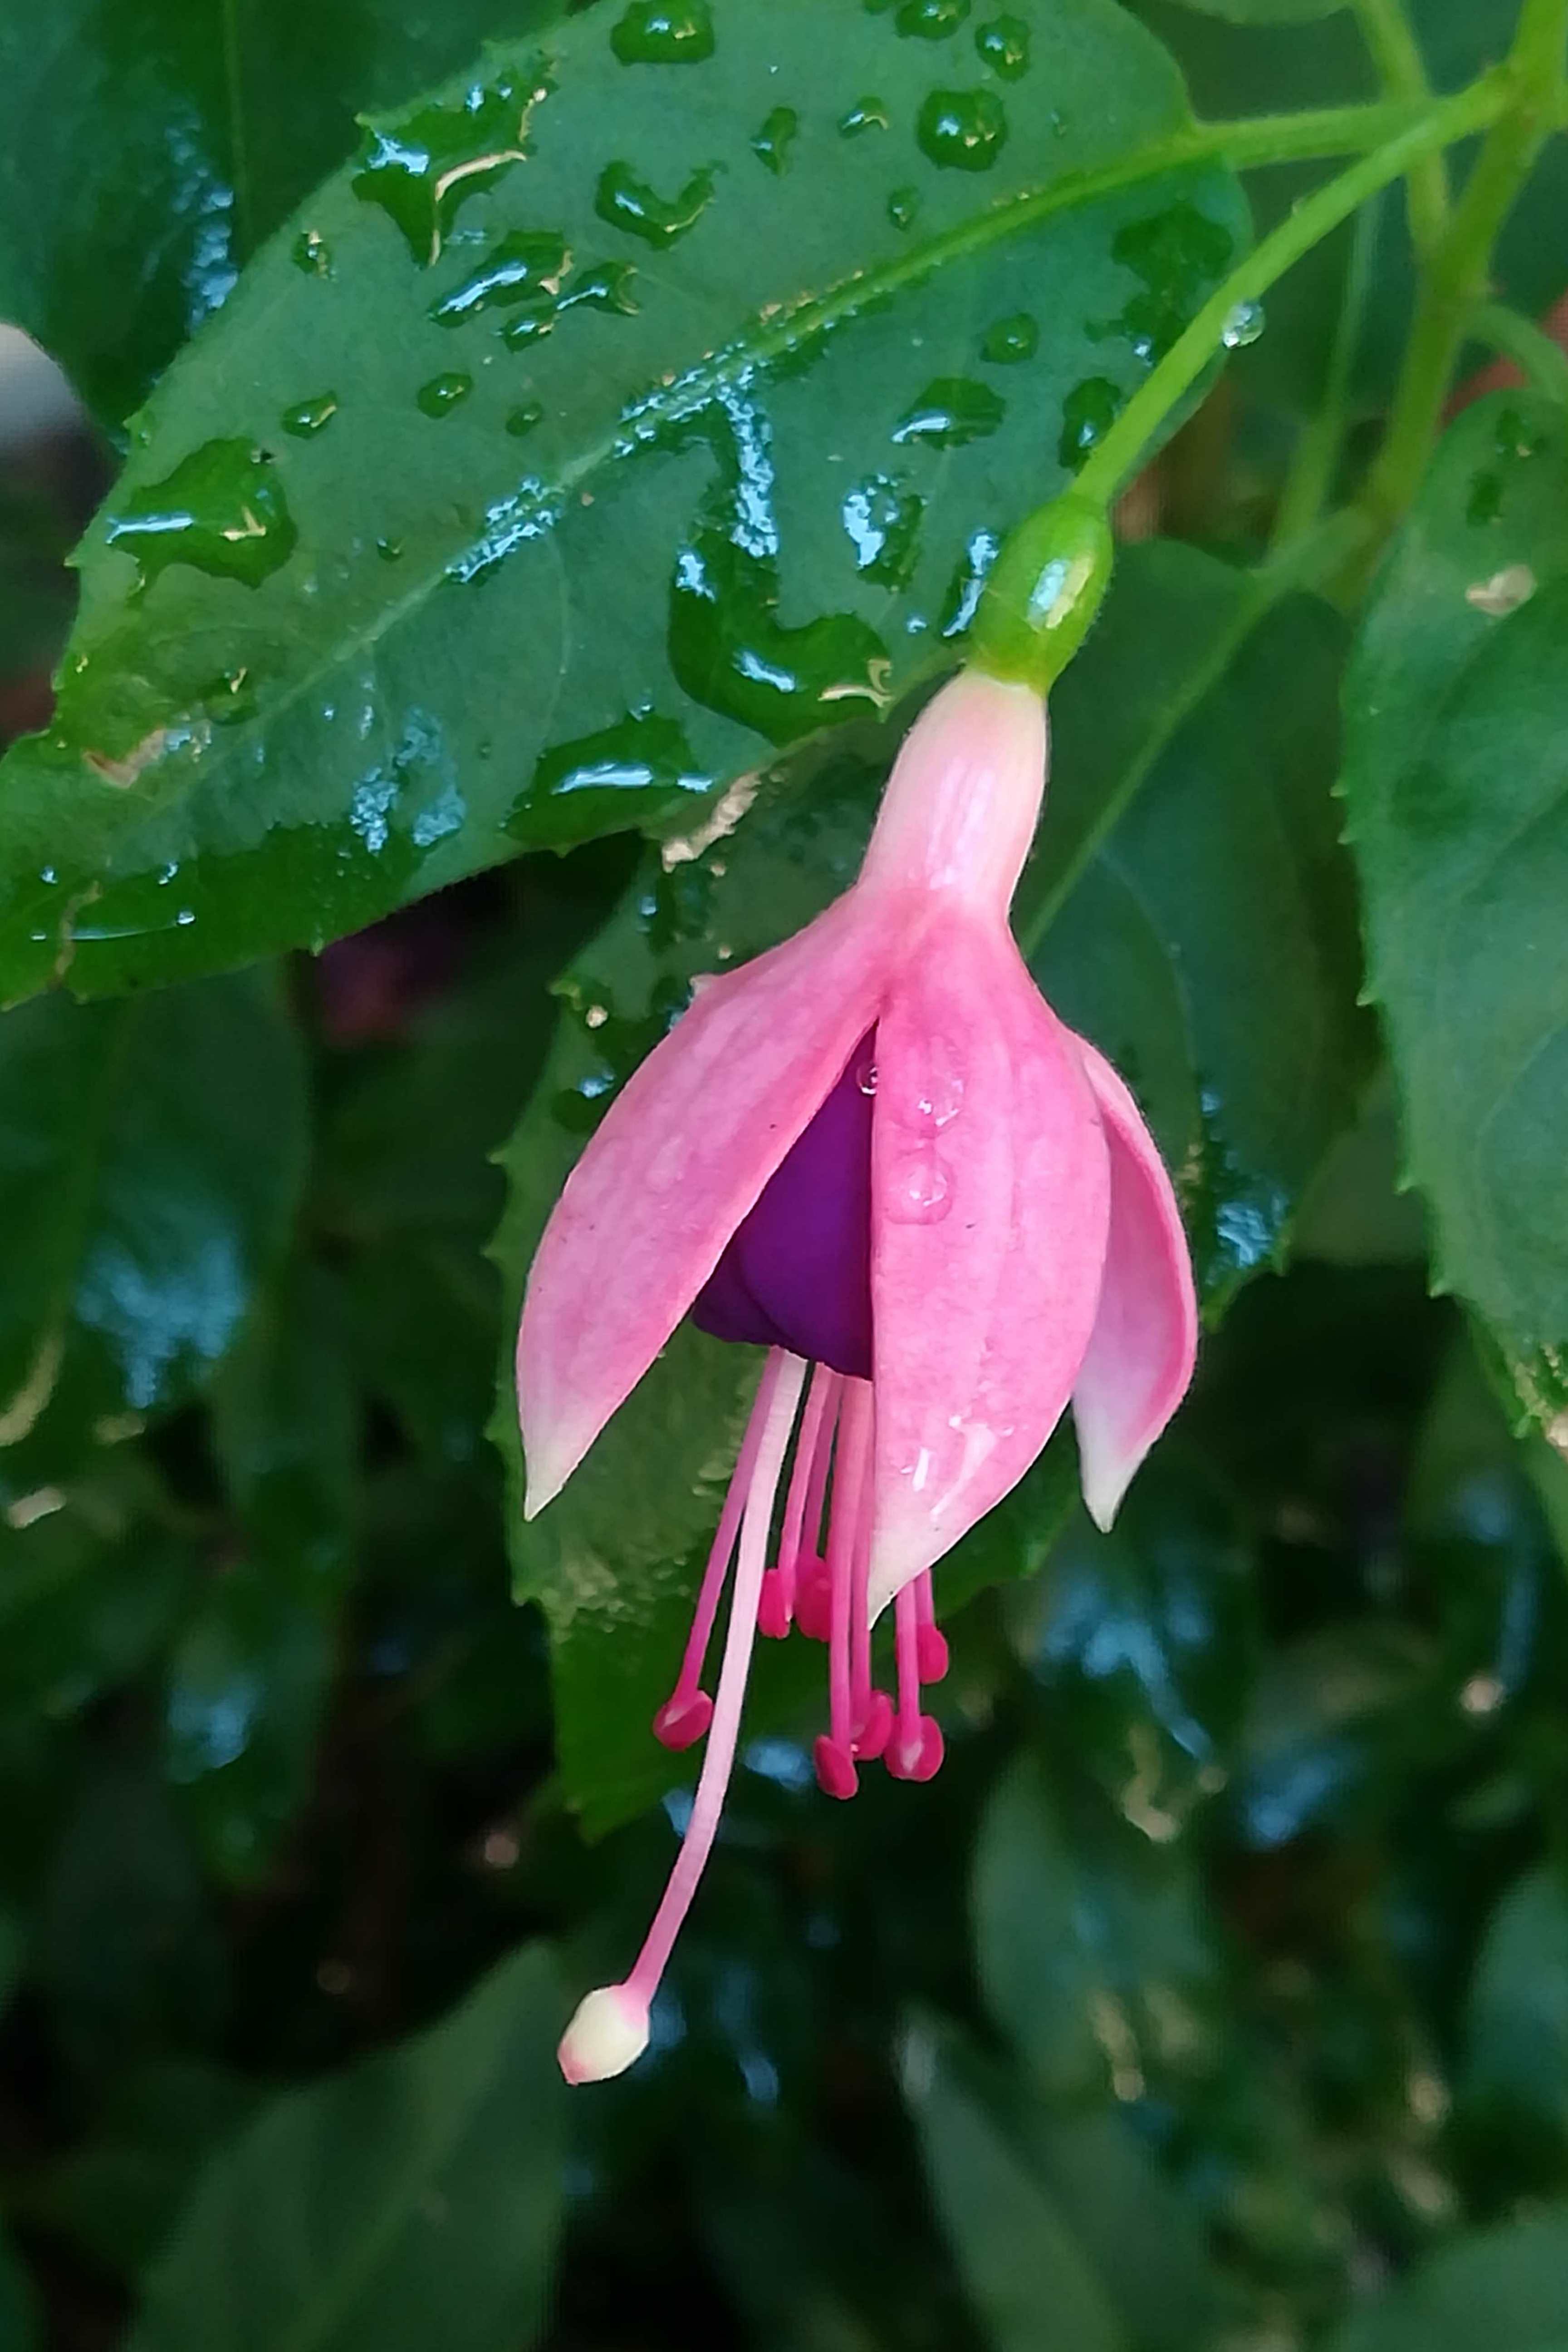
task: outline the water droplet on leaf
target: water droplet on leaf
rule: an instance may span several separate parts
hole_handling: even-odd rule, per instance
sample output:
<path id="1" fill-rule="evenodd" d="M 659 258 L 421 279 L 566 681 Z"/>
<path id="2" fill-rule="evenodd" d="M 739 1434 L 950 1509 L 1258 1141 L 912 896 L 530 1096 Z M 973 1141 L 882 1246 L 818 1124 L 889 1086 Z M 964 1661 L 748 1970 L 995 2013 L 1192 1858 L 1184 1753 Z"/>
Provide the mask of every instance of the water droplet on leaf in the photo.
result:
<path id="1" fill-rule="evenodd" d="M 981 346 L 983 359 L 993 364 L 1011 364 L 1033 358 L 1038 347 L 1039 332 L 1037 321 L 1029 313 L 1020 311 L 995 321 L 986 333 Z"/>
<path id="2" fill-rule="evenodd" d="M 318 230 L 301 231 L 291 247 L 291 257 L 296 266 L 307 274 L 327 278 L 331 273 L 331 253 L 326 239 Z"/>
<path id="3" fill-rule="evenodd" d="M 664 199 L 626 163 L 616 161 L 606 166 L 599 180 L 595 196 L 595 210 L 601 219 L 658 249 L 666 249 L 694 228 L 714 194 L 714 172 L 707 167 L 693 173 L 677 196 Z"/>
<path id="4" fill-rule="evenodd" d="M 524 160 L 527 117 L 535 101 L 547 94 L 547 86 L 508 71 L 489 85 L 474 85 L 457 100 L 418 106 L 405 115 L 368 128 L 353 186 L 360 200 L 379 205 L 402 231 L 415 259 L 424 267 L 436 261 L 464 203 L 495 185 L 513 163 Z"/>
<path id="5" fill-rule="evenodd" d="M 841 509 L 844 526 L 856 550 L 858 571 L 882 584 L 896 587 L 905 584 L 915 565 L 924 503 L 913 491 L 892 477 L 878 474 L 847 492 Z"/>
<path id="6" fill-rule="evenodd" d="M 532 433 L 542 420 L 544 414 L 542 404 L 536 400 L 530 400 L 513 410 L 507 418 L 505 430 L 513 437 L 522 438 Z"/>
<path id="7" fill-rule="evenodd" d="M 1226 318 L 1222 330 L 1222 341 L 1226 348 L 1234 349 L 1247 347 L 1257 341 L 1263 332 L 1266 322 L 1263 306 L 1256 301 L 1245 301 L 1235 306 Z"/>
<path id="8" fill-rule="evenodd" d="M 1026 22 L 1016 16 L 1006 14 L 975 29 L 975 47 L 982 58 L 1004 79 L 1019 80 L 1028 70 L 1031 31 Z"/>
<path id="9" fill-rule="evenodd" d="M 679 724 L 655 712 L 633 712 L 610 728 L 545 751 L 538 761 L 525 798 L 508 819 L 508 829 L 534 843 L 554 839 L 563 845 L 663 814 L 687 795 L 710 792 L 714 779 L 700 769 Z"/>
<path id="10" fill-rule="evenodd" d="M 1003 421 L 1006 406 L 999 394 L 989 385 L 967 378 L 945 377 L 932 380 L 895 428 L 890 438 L 900 446 L 917 443 L 942 448 L 961 447 L 992 434 Z"/>
<path id="11" fill-rule="evenodd" d="M 700 62 L 713 55 L 715 44 L 710 11 L 706 0 L 633 0 L 609 37 L 615 55 L 625 65 L 646 63 L 681 64 Z"/>
<path id="12" fill-rule="evenodd" d="M 857 100 L 839 120 L 838 128 L 841 137 L 853 138 L 873 129 L 887 131 L 890 128 L 891 118 L 885 101 L 872 94 Z"/>
<path id="13" fill-rule="evenodd" d="M 289 560 L 298 538 L 281 481 L 269 457 L 247 439 L 211 440 L 192 453 L 164 480 L 132 491 L 107 521 L 106 541 L 133 555 L 141 571 L 139 588 L 144 591 L 169 565 L 183 563 L 257 587 Z"/>
<path id="14" fill-rule="evenodd" d="M 296 437 L 308 438 L 321 431 L 338 412 L 338 401 L 335 394 L 326 393 L 300 402 L 284 412 L 281 420 L 284 430 Z"/>
<path id="15" fill-rule="evenodd" d="M 790 152 L 799 129 L 799 116 L 794 108 L 781 106 L 771 111 L 750 143 L 761 161 L 776 175 L 782 174 L 787 167 Z"/>
<path id="16" fill-rule="evenodd" d="M 542 290 L 553 297 L 568 264 L 566 241 L 557 233 L 526 231 L 514 232 L 500 239 L 477 268 L 431 307 L 430 316 L 442 324 L 457 326 L 491 307 L 511 307 Z"/>
<path id="17" fill-rule="evenodd" d="M 973 90 L 933 90 L 921 106 L 916 131 L 922 150 L 938 167 L 978 172 L 991 168 L 1000 154 L 1007 138 L 1007 123 L 1001 98 L 993 90 L 984 89 Z"/>
<path id="18" fill-rule="evenodd" d="M 1058 458 L 1063 467 L 1077 473 L 1118 415 L 1123 396 L 1120 387 L 1109 378 L 1098 377 L 1082 381 L 1068 393 L 1063 404 L 1063 424 L 1058 444 Z"/>
<path id="19" fill-rule="evenodd" d="M 912 187 L 903 186 L 891 191 L 888 200 L 888 215 L 893 225 L 900 229 L 908 229 L 912 224 L 919 210 L 919 192 Z"/>
<path id="20" fill-rule="evenodd" d="M 473 388 L 473 377 L 462 372 L 453 371 L 441 373 L 426 382 L 416 394 L 416 404 L 426 415 L 437 419 L 446 416 L 468 398 Z"/>
<path id="21" fill-rule="evenodd" d="M 969 16 L 972 0 L 901 0 L 895 19 L 896 31 L 903 37 L 936 40 L 951 37 Z"/>

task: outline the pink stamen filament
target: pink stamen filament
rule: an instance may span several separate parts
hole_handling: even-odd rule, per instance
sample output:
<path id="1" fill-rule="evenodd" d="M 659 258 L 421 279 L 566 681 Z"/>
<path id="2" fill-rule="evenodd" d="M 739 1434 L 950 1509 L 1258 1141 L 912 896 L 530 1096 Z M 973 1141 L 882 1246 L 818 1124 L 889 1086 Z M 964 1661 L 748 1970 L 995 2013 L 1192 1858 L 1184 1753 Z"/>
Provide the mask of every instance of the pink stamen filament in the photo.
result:
<path id="1" fill-rule="evenodd" d="M 778 1639 L 788 1633 L 794 1618 L 797 1584 L 797 1570 L 804 1544 L 814 1557 L 820 1532 L 822 1499 L 826 1479 L 840 1378 L 829 1366 L 816 1365 L 798 1434 L 780 1538 L 777 1565 L 765 1580 L 761 1630 Z M 815 1512 L 809 1507 L 815 1492 Z"/>
<path id="2" fill-rule="evenodd" d="M 931 1572 L 927 1570 L 917 1579 L 914 1585 L 919 1629 L 916 1646 L 921 1679 L 927 1684 L 941 1681 L 946 1675 L 950 1664 L 948 1645 L 935 1621 L 934 1594 Z"/>
<path id="3" fill-rule="evenodd" d="M 851 1650 L 856 1559 L 859 1548 L 868 1492 L 872 1426 L 872 1395 L 869 1383 L 852 1379 L 847 1382 L 841 1408 L 827 1545 L 827 1573 L 830 1589 L 829 1661 L 829 1736 L 816 1743 L 816 1759 L 819 1781 L 827 1792 L 842 1798 L 854 1794 L 854 1715 Z"/>
<path id="4" fill-rule="evenodd" d="M 805 1379 L 805 1362 L 781 1349 L 769 1354 L 752 1420 L 759 1436 L 744 1501 L 738 1566 L 710 1734 L 686 1833 L 667 1888 L 638 1957 L 623 1987 L 645 2010 L 654 1995 L 712 1847 L 733 1762 L 755 1634 L 757 1612 L 775 1497 Z"/>
<path id="5" fill-rule="evenodd" d="M 665 1744 L 679 1749 L 693 1744 L 707 1729 L 710 1714 L 700 1685 L 714 1622 L 762 1444 L 771 1394 L 772 1355 L 758 1389 L 712 1543 L 675 1689 L 654 1719 L 655 1735 Z"/>

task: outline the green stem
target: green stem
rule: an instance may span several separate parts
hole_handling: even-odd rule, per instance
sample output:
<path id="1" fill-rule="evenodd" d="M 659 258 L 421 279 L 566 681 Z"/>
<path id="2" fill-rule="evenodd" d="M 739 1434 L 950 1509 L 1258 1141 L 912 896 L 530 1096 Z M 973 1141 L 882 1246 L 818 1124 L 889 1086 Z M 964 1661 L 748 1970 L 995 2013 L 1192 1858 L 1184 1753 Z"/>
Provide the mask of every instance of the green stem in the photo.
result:
<path id="1" fill-rule="evenodd" d="M 1538 325 L 1503 303 L 1481 303 L 1471 312 L 1466 323 L 1466 336 L 1512 360 L 1540 391 L 1559 403 L 1568 404 L 1568 352 Z"/>
<path id="2" fill-rule="evenodd" d="M 1429 106 L 1433 96 L 1421 50 L 1401 0 L 1353 0 L 1358 22 L 1386 96 Z M 1434 248 L 1445 231 L 1448 215 L 1449 188 L 1446 160 L 1440 153 L 1422 158 L 1407 175 L 1407 206 L 1413 243 L 1422 257 Z"/>
<path id="3" fill-rule="evenodd" d="M 1498 78 L 1503 100 L 1445 236 L 1426 265 L 1384 445 L 1368 488 L 1367 506 L 1384 531 L 1403 516 L 1419 487 L 1437 432 L 1469 317 L 1486 291 L 1493 246 L 1512 205 L 1562 110 L 1565 49 L 1568 46 L 1568 0 L 1525 0 L 1510 55 Z"/>
<path id="4" fill-rule="evenodd" d="M 1080 495 L 1109 505 L 1176 406 L 1223 345 L 1226 325 L 1239 307 L 1257 300 L 1275 281 L 1378 190 L 1407 172 L 1413 162 L 1496 121 L 1509 95 L 1507 79 L 1489 74 L 1469 88 L 1438 102 L 1400 132 L 1315 191 L 1247 257 L 1198 313 L 1133 396 L 1090 457 L 1077 485 Z M 1568 8 L 1568 0 L 1552 0 L 1552 5 Z"/>

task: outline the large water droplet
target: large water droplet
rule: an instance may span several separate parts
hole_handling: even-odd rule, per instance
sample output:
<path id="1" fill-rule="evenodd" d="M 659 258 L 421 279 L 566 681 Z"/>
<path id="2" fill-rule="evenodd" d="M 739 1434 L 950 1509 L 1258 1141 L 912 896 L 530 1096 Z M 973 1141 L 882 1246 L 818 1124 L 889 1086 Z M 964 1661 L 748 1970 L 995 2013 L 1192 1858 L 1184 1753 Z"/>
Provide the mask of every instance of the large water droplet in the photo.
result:
<path id="1" fill-rule="evenodd" d="M 298 532 L 289 511 L 283 485 L 267 454 L 246 439 L 211 440 L 188 456 L 163 481 L 132 491 L 107 522 L 107 542 L 133 555 L 140 568 L 139 588 L 144 590 L 168 567 L 178 562 L 257 587 L 287 561 L 297 542 Z"/>
<path id="2" fill-rule="evenodd" d="M 932 380 L 895 428 L 890 438 L 898 445 L 921 444 L 944 448 L 963 446 L 988 436 L 999 426 L 1006 412 L 1003 399 L 990 385 L 967 378 L 945 377 Z"/>
<path id="3" fill-rule="evenodd" d="M 605 167 L 598 182 L 595 207 L 600 218 L 658 249 L 668 248 L 693 229 L 714 194 L 714 172 L 707 167 L 693 173 L 677 196 L 664 199 L 625 162 L 616 161 Z"/>
<path id="4" fill-rule="evenodd" d="M 903 586 L 912 572 L 918 554 L 919 533 L 924 504 L 915 493 L 893 477 L 879 474 L 852 488 L 845 498 L 841 510 L 844 526 L 856 549 L 858 570 L 868 577 L 892 587 Z"/>
<path id="5" fill-rule="evenodd" d="M 933 40 L 944 39 L 954 34 L 970 15 L 971 0 L 901 0 L 895 19 L 896 29 L 901 36 Z"/>
<path id="6" fill-rule="evenodd" d="M 524 160 L 527 116 L 532 105 L 547 93 L 547 85 L 508 71 L 489 85 L 474 85 L 457 100 L 418 106 L 405 115 L 369 128 L 353 187 L 361 200 L 379 205 L 402 230 L 415 260 L 425 266 L 436 261 L 463 205 L 494 185 L 512 164 Z"/>
<path id="7" fill-rule="evenodd" d="M 978 172 L 991 168 L 1000 154 L 1008 136 L 1005 114 L 1000 96 L 988 88 L 969 91 L 933 89 L 921 106 L 916 131 L 922 150 L 940 167 Z"/>
<path id="8" fill-rule="evenodd" d="M 468 397 L 473 388 L 473 377 L 458 370 L 438 374 L 421 386 L 416 395 L 417 406 L 430 418 L 445 417 Z"/>
<path id="9" fill-rule="evenodd" d="M 886 102 L 875 94 L 858 98 L 839 119 L 838 129 L 842 137 L 856 138 L 869 130 L 889 130 L 891 123 L 891 117 Z"/>
<path id="10" fill-rule="evenodd" d="M 776 174 L 782 174 L 787 167 L 790 152 L 799 129 L 799 115 L 794 108 L 782 106 L 772 110 L 751 142 L 752 148 L 764 164 Z"/>
<path id="11" fill-rule="evenodd" d="M 1263 306 L 1258 301 L 1245 301 L 1236 305 L 1226 319 L 1222 331 L 1222 341 L 1226 349 L 1243 348 L 1256 342 L 1264 331 L 1266 320 Z"/>
<path id="12" fill-rule="evenodd" d="M 952 1207 L 952 1179 L 948 1170 L 933 1150 L 915 1150 L 893 1161 L 881 1192 L 881 1205 L 888 1219 L 897 1223 L 931 1224 L 945 1219 Z"/>
<path id="13" fill-rule="evenodd" d="M 1123 395 L 1119 386 L 1109 378 L 1096 377 L 1081 382 L 1068 394 L 1063 404 L 1063 424 L 1058 444 L 1058 458 L 1063 467 L 1077 473 L 1120 412 Z"/>
<path id="14" fill-rule="evenodd" d="M 611 32 L 611 48 L 623 64 L 654 63 L 673 64 L 698 63 L 714 55 L 715 41 L 709 0 L 634 0 Z"/>
<path id="15" fill-rule="evenodd" d="M 492 307 L 513 307 L 534 294 L 556 294 L 569 260 L 565 241 L 558 233 L 522 230 L 503 236 L 475 269 L 431 307 L 431 317 L 442 324 L 456 326 Z"/>
<path id="16" fill-rule="evenodd" d="M 1005 15 L 975 29 L 975 46 L 984 61 L 1004 79 L 1019 80 L 1028 70 L 1030 48 L 1030 29 L 1026 22 L 1015 15 Z"/>
<path id="17" fill-rule="evenodd" d="M 308 438 L 321 431 L 338 412 L 338 401 L 335 393 L 325 393 L 302 401 L 284 412 L 281 418 L 283 429 L 296 437 Z"/>
<path id="18" fill-rule="evenodd" d="M 986 581 L 997 559 L 1001 542 L 998 533 L 984 527 L 972 533 L 949 583 L 938 623 L 940 632 L 945 640 L 963 635 L 973 624 Z"/>
<path id="19" fill-rule="evenodd" d="M 710 791 L 713 779 L 701 770 L 679 723 L 655 712 L 632 712 L 612 727 L 547 750 L 538 761 L 525 798 L 507 822 L 531 843 L 558 836 L 563 842 L 591 837 L 595 832 L 652 819 L 690 794 Z"/>
<path id="20" fill-rule="evenodd" d="M 1013 364 L 1026 361 L 1034 356 L 1038 347 L 1039 334 L 1037 323 L 1031 314 L 1021 311 L 996 320 L 984 337 L 981 348 L 983 360 L 994 364 Z"/>

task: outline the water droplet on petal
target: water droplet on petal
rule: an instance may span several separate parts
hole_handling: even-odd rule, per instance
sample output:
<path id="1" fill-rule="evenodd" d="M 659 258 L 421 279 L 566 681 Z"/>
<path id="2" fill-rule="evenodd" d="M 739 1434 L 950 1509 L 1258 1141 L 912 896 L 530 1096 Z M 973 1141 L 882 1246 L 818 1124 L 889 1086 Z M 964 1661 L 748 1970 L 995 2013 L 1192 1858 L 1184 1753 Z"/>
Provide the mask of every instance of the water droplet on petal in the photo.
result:
<path id="1" fill-rule="evenodd" d="M 930 1150 L 912 1150 L 893 1162 L 881 1192 L 881 1205 L 889 1219 L 897 1223 L 929 1224 L 942 1221 L 951 1210 L 951 1178 L 942 1161 Z"/>

